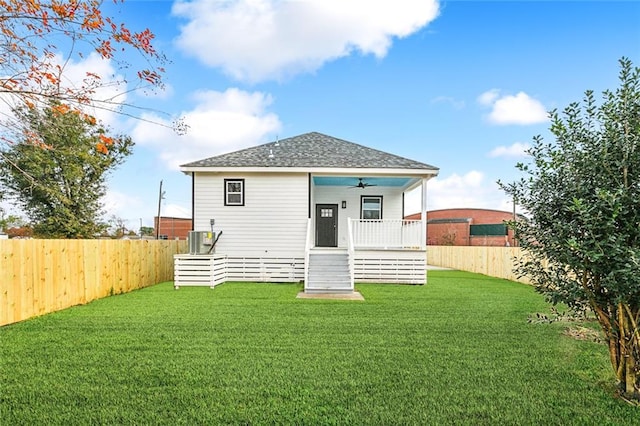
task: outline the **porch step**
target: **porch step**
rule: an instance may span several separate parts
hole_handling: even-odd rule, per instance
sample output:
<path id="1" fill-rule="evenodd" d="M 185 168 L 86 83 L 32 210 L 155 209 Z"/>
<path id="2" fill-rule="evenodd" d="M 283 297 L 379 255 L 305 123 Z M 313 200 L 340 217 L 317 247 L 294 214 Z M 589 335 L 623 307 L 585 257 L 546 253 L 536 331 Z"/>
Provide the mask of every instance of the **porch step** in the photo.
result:
<path id="1" fill-rule="evenodd" d="M 354 292 L 352 289 L 348 288 L 344 289 L 340 288 L 317 288 L 313 287 L 315 288 L 306 288 L 303 293 L 312 294 L 343 294 L 347 295 L 349 294 L 353 294 Z"/>
<path id="2" fill-rule="evenodd" d="M 350 271 L 349 266 L 348 253 L 327 252 L 329 253 L 311 253 L 309 257 L 308 274 L 308 279 L 305 285 L 305 292 L 325 293 L 328 292 L 352 292 Z"/>

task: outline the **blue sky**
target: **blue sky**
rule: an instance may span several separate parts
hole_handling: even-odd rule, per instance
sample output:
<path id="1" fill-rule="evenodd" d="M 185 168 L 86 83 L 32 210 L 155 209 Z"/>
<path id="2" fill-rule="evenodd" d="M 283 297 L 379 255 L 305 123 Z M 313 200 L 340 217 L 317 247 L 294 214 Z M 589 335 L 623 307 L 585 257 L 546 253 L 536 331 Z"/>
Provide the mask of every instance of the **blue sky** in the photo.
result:
<path id="1" fill-rule="evenodd" d="M 320 0 L 294 1 L 257 0 L 233 1 L 127 1 L 118 8 L 117 15 L 135 29 L 150 28 L 157 36 L 156 44 L 172 61 L 166 72 L 167 92 L 153 97 L 130 95 L 126 101 L 184 118 L 190 130 L 184 137 L 158 126 L 106 116 L 106 121 L 115 128 L 131 135 L 136 143 L 134 155 L 110 177 L 106 206 L 109 215 L 116 215 L 137 231 L 141 222 L 150 225 L 158 207 L 158 186 L 163 181 L 162 215 L 190 217 L 191 179 L 177 170 L 178 164 L 312 131 L 316 131 L 431 164 L 440 168 L 440 175 L 428 184 L 428 209 L 467 207 L 512 209 L 510 202 L 497 187 L 496 180 L 511 181 L 518 177 L 514 164 L 525 159 L 522 151 L 537 133 L 548 137 L 546 111 L 580 100 L 587 88 L 599 93 L 604 89 L 617 87 L 618 61 L 624 55 L 640 67 L 640 1 L 424 1 L 396 0 L 388 2 Z M 168 117 L 148 111 L 146 117 L 158 121 Z"/>

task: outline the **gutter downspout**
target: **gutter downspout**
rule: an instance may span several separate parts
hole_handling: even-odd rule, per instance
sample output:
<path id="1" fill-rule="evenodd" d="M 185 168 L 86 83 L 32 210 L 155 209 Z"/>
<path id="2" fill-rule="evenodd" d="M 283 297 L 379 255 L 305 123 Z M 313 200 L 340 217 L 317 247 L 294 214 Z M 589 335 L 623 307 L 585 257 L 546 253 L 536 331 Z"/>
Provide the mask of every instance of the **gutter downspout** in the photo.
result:
<path id="1" fill-rule="evenodd" d="M 191 198 L 191 207 L 192 211 L 191 218 L 191 231 L 195 230 L 194 224 L 195 226 L 195 173 L 191 172 L 192 181 Z"/>

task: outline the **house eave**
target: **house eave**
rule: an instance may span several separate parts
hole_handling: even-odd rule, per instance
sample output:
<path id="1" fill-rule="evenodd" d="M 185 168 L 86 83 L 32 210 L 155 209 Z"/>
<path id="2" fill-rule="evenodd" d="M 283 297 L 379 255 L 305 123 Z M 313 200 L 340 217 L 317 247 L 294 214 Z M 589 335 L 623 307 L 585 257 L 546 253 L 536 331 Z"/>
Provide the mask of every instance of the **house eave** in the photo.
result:
<path id="1" fill-rule="evenodd" d="M 184 174 L 197 173 L 296 173 L 310 173 L 318 176 L 327 175 L 333 175 L 352 176 L 356 175 L 369 176 L 405 176 L 430 178 L 438 175 L 439 169 L 416 169 L 394 168 L 338 168 L 316 167 L 194 167 L 184 166 L 179 168 Z"/>
<path id="2" fill-rule="evenodd" d="M 423 182 L 420 178 L 415 180 L 407 182 L 409 183 L 402 190 L 406 192 L 411 191 L 421 186 Z M 436 176 L 434 174 L 433 176 L 427 177 L 427 180 L 431 178 Z"/>

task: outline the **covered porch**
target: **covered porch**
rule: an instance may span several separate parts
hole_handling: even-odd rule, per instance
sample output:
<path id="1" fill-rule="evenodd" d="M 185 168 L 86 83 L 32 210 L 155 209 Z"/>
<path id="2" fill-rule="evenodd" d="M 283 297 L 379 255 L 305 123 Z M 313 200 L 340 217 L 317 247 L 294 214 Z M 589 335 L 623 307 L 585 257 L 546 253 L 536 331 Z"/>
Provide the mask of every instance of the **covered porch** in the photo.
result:
<path id="1" fill-rule="evenodd" d="M 406 175 L 372 175 L 364 176 L 311 174 L 309 178 L 309 199 L 308 216 L 313 227 L 311 236 L 307 233 L 307 242 L 312 247 L 329 247 L 348 248 L 350 244 L 355 248 L 382 249 L 424 249 L 426 245 L 426 226 L 422 226 L 426 221 L 426 184 L 430 177 Z M 420 213 L 419 220 L 404 220 L 405 215 Z"/>
<path id="2" fill-rule="evenodd" d="M 379 282 L 421 284 L 426 283 L 426 182 L 430 177 L 405 175 L 361 176 L 312 175 L 310 179 L 310 195 L 309 214 L 305 252 L 305 292 L 311 293 L 330 292 L 353 292 L 355 282 Z M 417 205 L 421 211 L 420 220 L 404 220 L 404 215 L 415 211 Z"/>

